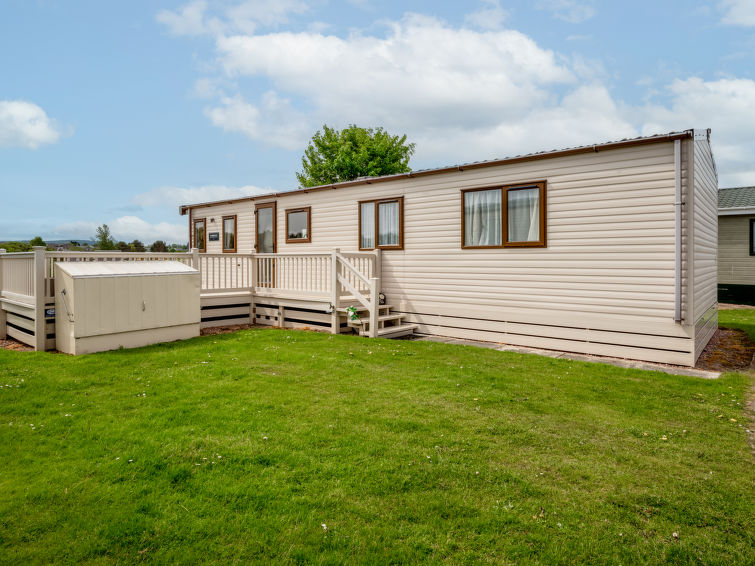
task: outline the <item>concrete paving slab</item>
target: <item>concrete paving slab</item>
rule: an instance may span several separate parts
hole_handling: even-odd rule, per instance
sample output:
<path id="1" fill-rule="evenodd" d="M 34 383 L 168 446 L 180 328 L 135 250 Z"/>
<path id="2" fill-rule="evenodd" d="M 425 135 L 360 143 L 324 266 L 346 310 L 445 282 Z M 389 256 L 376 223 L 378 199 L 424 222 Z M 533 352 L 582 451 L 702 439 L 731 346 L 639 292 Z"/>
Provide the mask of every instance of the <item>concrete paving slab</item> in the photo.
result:
<path id="1" fill-rule="evenodd" d="M 417 340 L 449 344 L 465 345 L 510 352 L 534 354 L 554 358 L 595 363 L 602 363 L 624 368 L 663 372 L 668 374 L 689 376 L 707 379 L 717 379 L 722 373 L 680 366 L 676 366 L 618 358 L 588 355 L 551 350 L 515 346 L 499 343 L 430 335 L 415 335 Z"/>

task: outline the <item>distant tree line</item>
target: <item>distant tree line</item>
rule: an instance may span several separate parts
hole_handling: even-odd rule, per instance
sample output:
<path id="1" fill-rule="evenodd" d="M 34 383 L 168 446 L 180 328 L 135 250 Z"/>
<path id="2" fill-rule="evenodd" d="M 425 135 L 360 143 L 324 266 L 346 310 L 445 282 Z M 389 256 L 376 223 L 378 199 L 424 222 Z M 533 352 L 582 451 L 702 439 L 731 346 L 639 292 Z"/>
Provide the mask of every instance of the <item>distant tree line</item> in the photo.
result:
<path id="1" fill-rule="evenodd" d="M 129 243 L 122 241 L 115 241 L 107 224 L 97 227 L 94 246 L 72 240 L 68 243 L 63 245 L 64 248 L 73 251 L 102 250 L 106 251 L 137 252 L 144 252 L 148 251 L 160 253 L 179 252 L 187 250 L 187 246 L 176 244 L 168 244 L 162 240 L 155 241 L 148 247 L 137 239 Z M 43 246 L 50 250 L 59 249 L 58 244 L 48 245 L 39 235 L 28 241 L 12 241 L 0 242 L 0 248 L 9 253 L 32 251 L 34 246 Z"/>
<path id="2" fill-rule="evenodd" d="M 156 240 L 147 248 L 140 240 L 136 239 L 129 243 L 122 241 L 115 241 L 107 224 L 103 224 L 97 228 L 96 232 L 94 248 L 98 250 L 118 250 L 122 252 L 171 252 L 181 251 L 181 247 L 173 243 L 170 247 L 164 240 Z"/>

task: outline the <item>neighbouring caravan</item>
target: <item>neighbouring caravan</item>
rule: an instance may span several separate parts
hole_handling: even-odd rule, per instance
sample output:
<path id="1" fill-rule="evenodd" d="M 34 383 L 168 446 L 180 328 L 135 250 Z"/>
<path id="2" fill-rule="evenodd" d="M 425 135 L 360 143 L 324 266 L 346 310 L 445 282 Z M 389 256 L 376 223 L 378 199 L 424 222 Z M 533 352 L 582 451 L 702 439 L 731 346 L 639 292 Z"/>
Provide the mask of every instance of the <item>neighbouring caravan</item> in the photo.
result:
<path id="1" fill-rule="evenodd" d="M 191 246 L 207 256 L 208 266 L 213 254 L 278 258 L 294 257 L 377 250 L 380 289 L 388 305 L 374 321 L 393 315 L 422 333 L 500 342 L 508 344 L 693 366 L 717 327 L 717 174 L 709 142 L 710 130 L 686 131 L 375 178 L 365 178 L 326 186 L 230 200 L 181 206 L 180 213 L 188 216 Z M 347 324 L 327 325 L 335 305 L 306 305 L 306 296 L 266 294 L 262 299 L 251 297 L 251 315 L 257 322 L 284 323 L 289 320 L 312 327 L 310 320 L 337 331 Z M 276 289 L 278 277 L 298 277 L 274 267 L 261 274 L 267 287 Z M 306 260 L 286 265 L 310 269 Z M 299 278 L 313 277 L 309 271 Z"/>
<path id="2" fill-rule="evenodd" d="M 738 187 L 718 190 L 718 226 L 719 230 L 718 249 L 718 297 L 722 302 L 739 303 L 755 305 L 755 187 Z"/>

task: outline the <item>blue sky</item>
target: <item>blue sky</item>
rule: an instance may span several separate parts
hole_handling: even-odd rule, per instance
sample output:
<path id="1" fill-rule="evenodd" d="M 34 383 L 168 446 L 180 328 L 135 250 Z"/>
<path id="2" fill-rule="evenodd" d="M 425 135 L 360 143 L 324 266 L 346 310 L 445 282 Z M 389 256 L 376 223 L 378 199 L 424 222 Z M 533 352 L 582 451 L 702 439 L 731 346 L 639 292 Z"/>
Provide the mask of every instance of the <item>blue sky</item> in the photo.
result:
<path id="1" fill-rule="evenodd" d="M 41 235 L 47 239 L 88 238 L 99 224 L 108 223 L 117 239 L 185 241 L 186 219 L 178 215 L 177 205 L 296 188 L 295 174 L 308 139 L 323 124 L 381 126 L 393 133 L 405 133 L 418 145 L 412 168 L 425 168 L 691 128 L 711 128 L 721 187 L 755 183 L 755 0 L 632 2 L 557 0 L 454 2 L 397 2 L 302 0 L 87 1 L 5 0 L 0 6 L 0 241 Z"/>

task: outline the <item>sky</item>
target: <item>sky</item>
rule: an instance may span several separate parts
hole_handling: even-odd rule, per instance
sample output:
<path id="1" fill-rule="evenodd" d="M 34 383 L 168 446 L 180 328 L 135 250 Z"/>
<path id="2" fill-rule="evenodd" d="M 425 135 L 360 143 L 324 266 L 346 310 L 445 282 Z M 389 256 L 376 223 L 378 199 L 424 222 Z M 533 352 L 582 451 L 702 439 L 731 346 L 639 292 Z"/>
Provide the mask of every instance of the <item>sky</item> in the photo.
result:
<path id="1" fill-rule="evenodd" d="M 721 187 L 755 184 L 755 0 L 600 2 L 596 0 L 553 0 L 454 2 L 433 1 L 219 0 L 103 2 L 99 0 L 1 0 L 0 5 L 0 239 L 89 239 L 100 224 L 107 223 L 116 239 L 186 243 L 187 219 L 178 215 L 179 205 L 294 189 L 306 143 L 322 125 L 382 127 L 417 144 L 411 168 L 423 169 L 693 128 L 710 128 Z"/>

